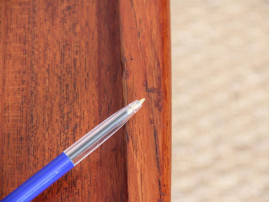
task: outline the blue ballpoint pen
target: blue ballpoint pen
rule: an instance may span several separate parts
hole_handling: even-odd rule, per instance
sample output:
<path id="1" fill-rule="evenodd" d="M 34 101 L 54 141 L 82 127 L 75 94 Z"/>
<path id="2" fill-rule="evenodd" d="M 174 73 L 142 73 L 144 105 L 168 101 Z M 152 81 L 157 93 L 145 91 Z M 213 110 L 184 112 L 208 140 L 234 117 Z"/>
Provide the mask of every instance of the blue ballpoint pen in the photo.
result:
<path id="1" fill-rule="evenodd" d="M 29 201 L 33 199 L 75 166 L 103 143 L 109 138 L 118 130 L 140 109 L 145 99 L 143 99 L 134 101 L 125 107 L 118 111 L 112 115 L 81 138 L 53 160 L 21 185 L 2 200 L 3 202 L 12 201 L 12 202 L 19 201 Z"/>

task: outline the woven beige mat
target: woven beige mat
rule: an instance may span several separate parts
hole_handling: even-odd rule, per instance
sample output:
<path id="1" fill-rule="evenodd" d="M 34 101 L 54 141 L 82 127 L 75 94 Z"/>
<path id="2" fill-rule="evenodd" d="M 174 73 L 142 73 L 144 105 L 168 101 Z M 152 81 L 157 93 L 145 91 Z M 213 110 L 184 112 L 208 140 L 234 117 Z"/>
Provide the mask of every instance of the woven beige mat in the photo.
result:
<path id="1" fill-rule="evenodd" d="M 172 49 L 173 105 L 173 138 L 172 173 L 172 201 L 187 202 L 207 201 L 220 202 L 247 201 L 254 202 L 268 202 L 268 0 L 223 0 L 171 0 L 171 7 Z"/>

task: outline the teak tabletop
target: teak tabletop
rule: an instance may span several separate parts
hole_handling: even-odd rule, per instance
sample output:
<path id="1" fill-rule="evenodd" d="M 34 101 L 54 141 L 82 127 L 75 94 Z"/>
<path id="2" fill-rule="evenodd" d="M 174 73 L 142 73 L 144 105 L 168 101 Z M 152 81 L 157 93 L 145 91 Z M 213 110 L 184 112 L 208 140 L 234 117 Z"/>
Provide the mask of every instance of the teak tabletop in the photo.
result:
<path id="1" fill-rule="evenodd" d="M 147 1 L 106 0 L 102 1 L 70 0 L 65 1 L 3 0 L 0 4 L 0 143 L 0 199 L 5 196 L 58 155 L 69 146 L 110 115 L 131 101 L 145 97 L 146 101 L 143 107 L 121 130 L 72 170 L 41 194 L 33 201 L 170 201 L 171 149 L 171 82 L 170 49 L 169 0 Z"/>

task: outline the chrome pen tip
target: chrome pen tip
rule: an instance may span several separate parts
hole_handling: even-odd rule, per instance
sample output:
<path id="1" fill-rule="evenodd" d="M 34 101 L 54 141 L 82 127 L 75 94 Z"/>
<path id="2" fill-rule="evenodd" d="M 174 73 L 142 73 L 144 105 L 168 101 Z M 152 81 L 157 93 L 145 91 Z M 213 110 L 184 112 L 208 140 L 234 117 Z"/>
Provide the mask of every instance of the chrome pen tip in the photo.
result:
<path id="1" fill-rule="evenodd" d="M 140 102 L 138 103 L 142 104 L 143 104 L 143 103 L 145 100 L 145 98 L 142 99 L 138 101 Z"/>
<path id="2" fill-rule="evenodd" d="M 131 108 L 130 107 L 129 112 L 135 112 L 135 113 L 141 108 L 143 103 L 145 100 L 145 98 L 142 98 L 144 99 L 134 101 L 134 102 L 130 104 Z"/>

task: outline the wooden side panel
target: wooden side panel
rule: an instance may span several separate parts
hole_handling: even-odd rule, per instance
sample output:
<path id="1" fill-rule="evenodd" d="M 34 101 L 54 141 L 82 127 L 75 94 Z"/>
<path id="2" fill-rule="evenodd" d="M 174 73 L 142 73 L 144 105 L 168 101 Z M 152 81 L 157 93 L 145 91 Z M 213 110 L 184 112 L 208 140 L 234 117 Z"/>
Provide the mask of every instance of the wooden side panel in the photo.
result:
<path id="1" fill-rule="evenodd" d="M 0 69 L 0 140 L 1 148 L 0 157 L 1 161 L 0 168 L 0 198 L 6 195 L 55 157 L 76 140 L 111 114 L 123 106 L 122 91 L 122 71 L 120 61 L 120 49 L 118 7 L 117 1 L 112 0 L 98 1 L 77 0 L 67 1 L 41 1 L 16 0 L 12 1 L 1 1 L 0 16 L 1 21 L 0 56 L 1 60 Z M 95 152 L 38 197 L 35 201 L 89 201 L 124 201 L 126 197 L 126 187 L 124 137 L 122 130 Z"/>
<path id="2" fill-rule="evenodd" d="M 123 72 L 123 83 L 124 101 L 126 103 L 137 98 L 147 98 L 141 111 L 137 114 L 136 118 L 132 119 L 126 126 L 127 156 L 128 201 L 170 201 L 171 152 L 171 83 L 170 58 L 169 3 L 167 0 L 163 1 L 133 1 L 119 0 L 120 12 L 121 48 Z"/>

